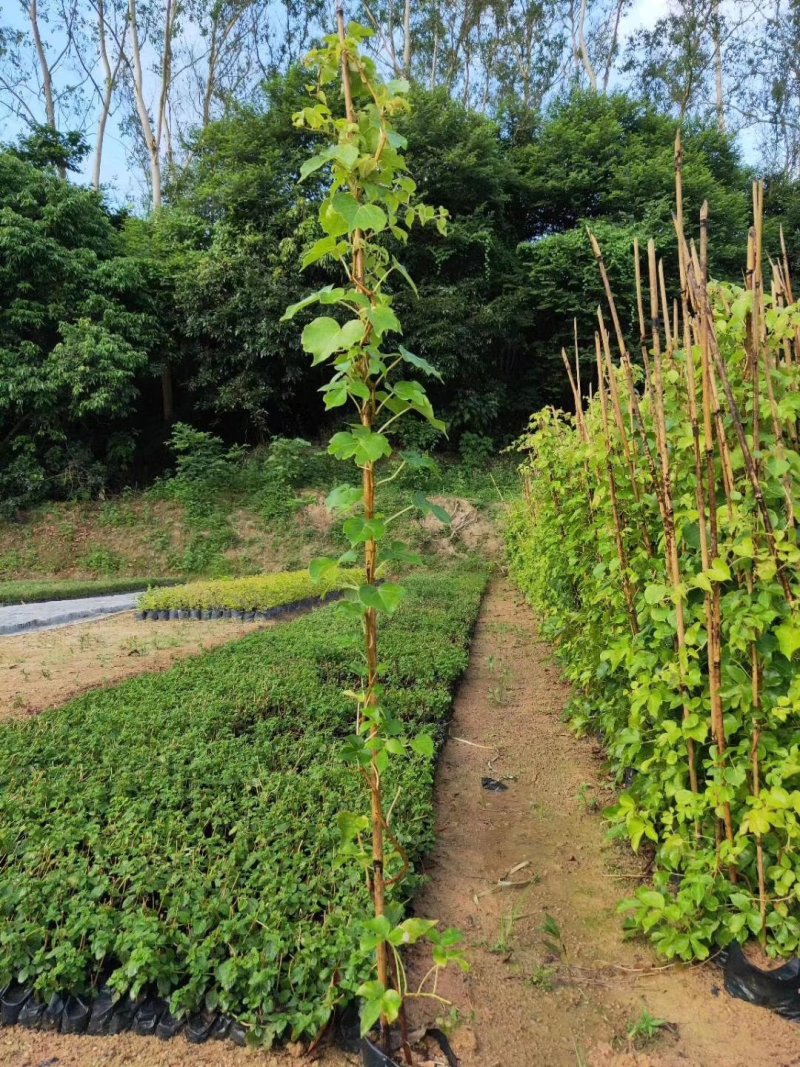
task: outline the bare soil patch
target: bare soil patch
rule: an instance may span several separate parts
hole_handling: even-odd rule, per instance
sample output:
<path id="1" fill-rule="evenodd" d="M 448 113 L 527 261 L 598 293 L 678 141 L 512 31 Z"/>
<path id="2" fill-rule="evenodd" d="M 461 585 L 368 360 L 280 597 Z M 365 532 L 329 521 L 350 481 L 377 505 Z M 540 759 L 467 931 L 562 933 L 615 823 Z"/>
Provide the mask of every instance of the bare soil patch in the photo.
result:
<path id="1" fill-rule="evenodd" d="M 433 515 L 426 516 L 420 524 L 427 543 L 444 557 L 456 556 L 463 549 L 481 553 L 486 559 L 496 559 L 501 555 L 502 541 L 497 526 L 487 514 L 462 497 L 433 496 L 432 502 L 444 508 L 451 517 L 450 525 L 444 525 Z"/>
<path id="2" fill-rule="evenodd" d="M 214 1041 L 201 1045 L 189 1044 L 181 1035 L 166 1042 L 153 1038 L 144 1038 L 129 1034 L 110 1037 L 67 1036 L 32 1032 L 16 1027 L 0 1031 L 0 1063 L 5 1067 L 113 1067 L 285 1067 L 299 1061 L 288 1053 L 274 1054 L 258 1050 L 239 1048 L 231 1044 Z"/>
<path id="3" fill-rule="evenodd" d="M 110 685 L 139 674 L 164 670 L 177 660 L 200 653 L 274 623 L 238 623 L 231 620 L 155 622 L 137 621 L 132 612 L 123 615 L 0 639 L 0 719 L 26 718 L 91 690 Z"/>

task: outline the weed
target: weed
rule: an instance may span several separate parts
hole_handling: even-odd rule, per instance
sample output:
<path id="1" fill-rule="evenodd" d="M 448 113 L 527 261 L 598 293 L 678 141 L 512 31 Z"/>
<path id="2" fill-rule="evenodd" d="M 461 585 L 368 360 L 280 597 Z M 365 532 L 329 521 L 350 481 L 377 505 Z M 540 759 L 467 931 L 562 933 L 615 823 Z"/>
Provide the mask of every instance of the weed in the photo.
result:
<path id="1" fill-rule="evenodd" d="M 552 992 L 555 987 L 555 982 L 556 972 L 555 968 L 540 964 L 528 978 L 529 984 L 545 992 Z"/>
<path id="2" fill-rule="evenodd" d="M 567 951 L 559 926 L 555 919 L 551 915 L 546 914 L 544 923 L 540 928 L 543 933 L 547 935 L 543 942 L 546 948 L 556 955 L 566 957 Z"/>
<path id="3" fill-rule="evenodd" d="M 122 565 L 122 558 L 116 553 L 104 548 L 93 548 L 77 563 L 84 569 L 94 574 L 103 575 L 114 575 L 119 573 Z"/>
<path id="4" fill-rule="evenodd" d="M 639 1017 L 630 1023 L 627 1029 L 627 1035 L 630 1042 L 636 1047 L 642 1047 L 652 1042 L 669 1024 L 664 1020 L 653 1017 L 645 1006 L 644 1006 Z"/>
<path id="5" fill-rule="evenodd" d="M 509 699 L 511 672 L 506 663 L 502 660 L 490 655 L 487 659 L 488 670 L 496 677 L 496 683 L 489 688 L 489 701 L 496 706 L 505 706 Z"/>
<path id="6" fill-rule="evenodd" d="M 591 783 L 583 782 L 579 788 L 577 796 L 579 802 L 583 809 L 588 812 L 596 812 L 600 810 L 600 801 L 595 797 L 589 795 L 595 787 Z"/>

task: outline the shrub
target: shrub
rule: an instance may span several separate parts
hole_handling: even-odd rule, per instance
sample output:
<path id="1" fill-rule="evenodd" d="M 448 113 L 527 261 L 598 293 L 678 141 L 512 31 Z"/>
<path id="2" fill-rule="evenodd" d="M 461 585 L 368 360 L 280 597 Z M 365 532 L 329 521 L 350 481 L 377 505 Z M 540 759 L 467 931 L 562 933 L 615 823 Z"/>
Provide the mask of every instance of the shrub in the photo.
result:
<path id="1" fill-rule="evenodd" d="M 220 1008 L 251 1026 L 255 1039 L 313 1036 L 327 1022 L 333 1005 L 349 998 L 371 970 L 371 952 L 359 944 L 370 905 L 362 870 L 341 859 L 336 817 L 344 804 L 358 804 L 362 786 L 339 756 L 352 731 L 352 707 L 341 687 L 360 684 L 360 635 L 336 608 L 328 608 L 293 622 L 249 637 L 155 675 L 144 676 L 82 698 L 38 718 L 0 728 L 0 986 L 10 980 L 31 981 L 45 998 L 57 990 L 91 994 L 105 979 L 120 993 L 157 989 L 177 1012 Z M 464 669 L 485 576 L 464 572 L 409 578 L 408 607 L 385 625 L 382 649 L 385 706 L 413 731 L 426 727 L 441 742 L 456 679 Z M 416 754 L 395 764 L 387 776 L 387 791 L 400 797 L 392 816 L 393 831 L 416 864 L 432 842 L 434 757 Z M 413 879 L 391 887 L 391 907 L 402 905 L 414 884 Z"/>
<path id="2" fill-rule="evenodd" d="M 248 577 L 194 582 L 168 588 L 148 590 L 139 600 L 140 611 L 223 608 L 241 611 L 263 611 L 332 592 L 358 580 L 361 572 L 341 568 L 337 573 L 328 577 L 324 583 L 313 581 L 306 570 Z"/>
<path id="3" fill-rule="evenodd" d="M 178 422 L 173 427 L 169 445 L 176 458 L 176 479 L 184 488 L 198 482 L 213 487 L 224 487 L 230 476 L 240 468 L 246 449 L 238 445 L 227 448 L 222 440 L 211 433 L 197 430 L 187 424 Z"/>
<path id="4" fill-rule="evenodd" d="M 471 470 L 484 468 L 494 459 L 495 445 L 491 438 L 468 431 L 461 435 L 459 443 L 459 452 L 464 466 Z"/>

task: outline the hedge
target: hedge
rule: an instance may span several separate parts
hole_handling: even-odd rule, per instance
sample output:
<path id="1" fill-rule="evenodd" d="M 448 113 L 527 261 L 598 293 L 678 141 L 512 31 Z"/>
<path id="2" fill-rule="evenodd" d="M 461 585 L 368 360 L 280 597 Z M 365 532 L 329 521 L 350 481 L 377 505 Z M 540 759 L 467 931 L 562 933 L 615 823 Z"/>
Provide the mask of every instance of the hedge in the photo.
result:
<path id="1" fill-rule="evenodd" d="M 139 611 L 230 609 L 243 612 L 264 611 L 335 591 L 361 578 L 360 572 L 350 569 L 341 569 L 335 578 L 322 584 L 311 579 L 307 570 L 246 577 L 193 582 L 169 588 L 148 590 L 139 600 Z"/>
<path id="2" fill-rule="evenodd" d="M 0 982 L 32 982 L 44 1000 L 56 992 L 93 996 L 105 982 L 121 993 L 159 992 L 177 1013 L 220 1009 L 248 1025 L 255 1040 L 311 1037 L 326 1023 L 335 1004 L 350 997 L 371 969 L 370 954 L 359 946 L 360 920 L 370 912 L 362 871 L 338 854 L 337 813 L 361 809 L 364 788 L 338 754 L 353 728 L 353 707 L 341 688 L 356 685 L 361 668 L 360 635 L 333 605 L 278 628 L 262 631 L 170 669 L 90 694 L 33 720 L 0 727 Z M 479 572 L 413 576 L 404 608 L 386 624 L 382 647 L 386 705 L 409 722 L 409 733 L 427 726 L 440 743 L 449 716 L 453 686 L 467 664 L 469 639 L 486 577 Z M 432 844 L 434 759 L 413 755 L 386 781 L 387 796 L 401 788 L 392 818 L 394 830 L 415 865 Z M 391 891 L 401 903 L 414 888 L 414 876 Z"/>

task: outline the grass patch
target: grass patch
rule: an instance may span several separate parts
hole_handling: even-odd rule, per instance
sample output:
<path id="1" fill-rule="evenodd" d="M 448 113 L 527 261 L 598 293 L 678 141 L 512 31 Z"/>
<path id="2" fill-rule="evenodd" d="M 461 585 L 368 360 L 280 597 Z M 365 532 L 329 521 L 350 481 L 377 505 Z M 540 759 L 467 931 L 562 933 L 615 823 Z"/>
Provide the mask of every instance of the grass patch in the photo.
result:
<path id="1" fill-rule="evenodd" d="M 157 586 L 166 586 L 174 583 L 177 579 L 159 578 L 110 578 L 98 580 L 38 579 L 0 582 L 0 605 L 7 605 L 67 599 L 130 592 Z"/>
<path id="2" fill-rule="evenodd" d="M 168 588 L 150 590 L 141 597 L 139 603 L 140 610 L 183 610 L 220 608 L 246 612 L 264 611 L 328 593 L 363 579 L 362 573 L 356 570 L 341 569 L 335 578 L 322 583 L 312 580 L 307 570 L 238 578 L 194 582 Z"/>
<path id="3" fill-rule="evenodd" d="M 364 787 L 338 757 L 342 744 L 352 732 L 354 710 L 341 687 L 356 684 L 362 666 L 359 629 L 332 606 L 273 630 L 261 632 L 154 676 L 143 676 L 112 689 L 93 693 L 34 720 L 0 727 L 0 985 L 10 980 L 33 981 L 43 997 L 57 990 L 89 994 L 106 980 L 121 993 L 158 989 L 176 1012 L 220 1008 L 249 1025 L 261 1041 L 314 1035 L 325 1022 L 335 1002 L 350 996 L 372 969 L 371 953 L 359 945 L 360 920 L 372 913 L 362 871 L 338 856 L 337 814 L 364 808 Z M 467 663 L 470 637 L 486 575 L 465 571 L 417 575 L 407 580 L 408 600 L 381 632 L 385 704 L 407 722 L 409 735 L 425 726 L 441 742 L 450 710 L 452 689 Z M 432 844 L 434 760 L 415 755 L 395 763 L 385 782 L 388 797 L 395 798 L 392 828 L 415 864 Z M 402 903 L 415 885 L 413 877 L 391 892 Z"/>

